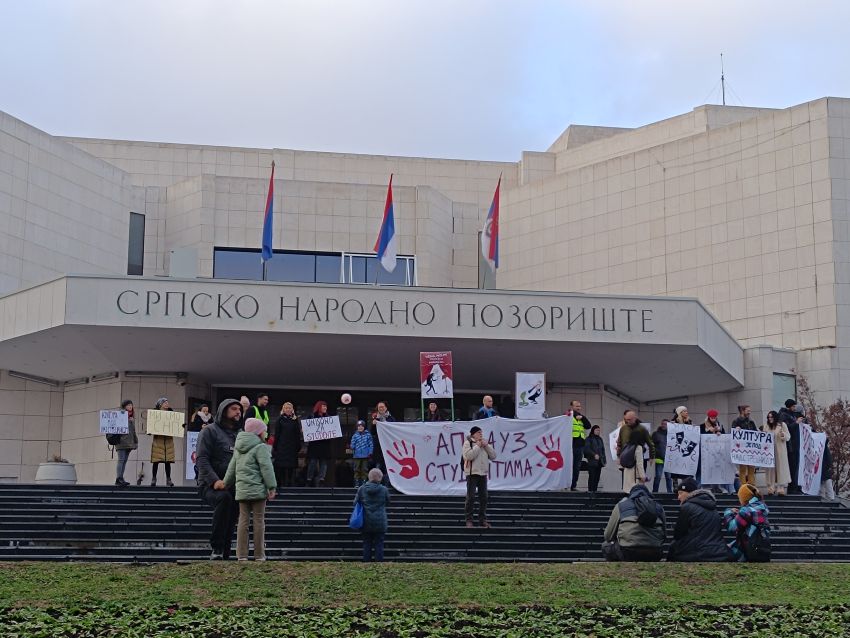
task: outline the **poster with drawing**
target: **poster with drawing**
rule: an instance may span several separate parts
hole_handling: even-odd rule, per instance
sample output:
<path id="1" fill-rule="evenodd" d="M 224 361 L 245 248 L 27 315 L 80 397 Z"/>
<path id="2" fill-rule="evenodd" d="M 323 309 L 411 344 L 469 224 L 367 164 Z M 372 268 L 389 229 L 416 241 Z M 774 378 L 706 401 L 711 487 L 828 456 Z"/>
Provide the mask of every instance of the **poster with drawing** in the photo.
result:
<path id="1" fill-rule="evenodd" d="M 545 373 L 536 373 L 516 372 L 516 403 L 515 414 L 517 419 L 542 419 L 546 410 Z"/>
<path id="2" fill-rule="evenodd" d="M 701 476 L 701 482 L 705 485 L 727 485 L 733 483 L 736 475 L 736 467 L 731 461 L 731 434 L 702 434 L 700 442 Z"/>
<path id="3" fill-rule="evenodd" d="M 668 422 L 667 431 L 667 440 L 665 458 L 664 471 L 673 474 L 688 476 L 695 476 L 697 471 L 700 451 L 700 429 L 698 425 L 693 425 Z"/>
<path id="4" fill-rule="evenodd" d="M 800 458 L 797 482 L 801 487 L 804 494 L 818 496 L 820 491 L 823 455 L 826 443 L 826 435 L 822 433 L 815 433 L 808 424 L 800 424 Z"/>
<path id="5" fill-rule="evenodd" d="M 620 431 L 619 427 L 609 434 L 609 454 L 611 459 L 617 459 L 616 448 L 617 441 Z M 651 423 L 641 423 L 640 425 L 649 433 L 651 434 Z M 649 450 L 644 450 L 644 459 L 649 459 Z"/>

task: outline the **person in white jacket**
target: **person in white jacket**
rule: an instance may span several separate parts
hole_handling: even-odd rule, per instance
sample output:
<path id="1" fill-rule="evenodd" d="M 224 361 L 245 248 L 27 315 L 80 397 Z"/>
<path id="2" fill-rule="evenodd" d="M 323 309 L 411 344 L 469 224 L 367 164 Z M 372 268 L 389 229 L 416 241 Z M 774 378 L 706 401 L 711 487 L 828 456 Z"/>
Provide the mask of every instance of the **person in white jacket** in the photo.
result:
<path id="1" fill-rule="evenodd" d="M 474 425 L 464 443 L 462 453 L 467 483 L 467 491 L 465 505 L 466 527 L 473 528 L 473 515 L 475 495 L 477 490 L 479 505 L 479 526 L 490 529 L 491 525 L 487 519 L 486 512 L 488 496 L 487 491 L 487 479 L 490 461 L 496 459 L 496 453 L 492 445 L 487 442 L 480 427 Z"/>

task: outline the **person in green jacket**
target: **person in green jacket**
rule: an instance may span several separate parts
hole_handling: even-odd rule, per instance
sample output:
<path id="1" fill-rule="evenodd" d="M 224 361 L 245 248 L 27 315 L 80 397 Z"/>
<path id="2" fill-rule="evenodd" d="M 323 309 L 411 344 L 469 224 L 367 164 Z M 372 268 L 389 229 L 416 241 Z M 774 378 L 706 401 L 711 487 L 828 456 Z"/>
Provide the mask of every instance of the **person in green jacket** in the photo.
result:
<path id="1" fill-rule="evenodd" d="M 227 487 L 236 486 L 236 500 L 239 504 L 239 517 L 237 531 L 237 560 L 248 561 L 248 534 L 249 522 L 253 514 L 254 550 L 254 559 L 258 561 L 266 561 L 264 544 L 265 526 L 264 520 L 266 500 L 273 500 L 276 495 L 276 480 L 269 446 L 264 444 L 263 439 L 268 427 L 260 419 L 250 418 L 245 421 L 244 431 L 239 433 L 236 438 L 234 453 L 223 480 Z"/>

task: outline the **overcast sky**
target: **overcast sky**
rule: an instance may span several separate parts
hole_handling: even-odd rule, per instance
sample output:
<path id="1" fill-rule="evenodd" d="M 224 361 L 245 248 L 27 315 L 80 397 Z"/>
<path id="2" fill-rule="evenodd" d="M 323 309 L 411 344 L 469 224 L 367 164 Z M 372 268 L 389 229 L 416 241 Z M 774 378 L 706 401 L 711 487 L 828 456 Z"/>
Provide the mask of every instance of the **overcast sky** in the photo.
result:
<path id="1" fill-rule="evenodd" d="M 686 112 L 705 102 L 719 103 L 720 52 L 725 53 L 728 103 L 782 108 L 824 96 L 850 96 L 850 1 L 834 1 L 612 1 L 565 2 L 480 0 L 237 1 L 163 0 L 0 0 L 0 108 L 52 134 L 141 140 L 476 159 L 518 160 L 522 150 L 545 150 L 569 123 L 632 127 Z"/>

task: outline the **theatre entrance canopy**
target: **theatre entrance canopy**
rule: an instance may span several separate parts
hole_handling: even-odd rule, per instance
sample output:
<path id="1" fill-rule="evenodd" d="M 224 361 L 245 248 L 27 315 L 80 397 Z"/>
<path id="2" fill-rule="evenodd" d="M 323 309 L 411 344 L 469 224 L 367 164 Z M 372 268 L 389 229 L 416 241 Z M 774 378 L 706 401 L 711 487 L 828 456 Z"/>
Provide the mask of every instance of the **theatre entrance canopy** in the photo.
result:
<path id="1" fill-rule="evenodd" d="M 546 371 L 548 382 L 560 384 L 602 383 L 640 401 L 732 390 L 743 385 L 743 348 L 696 299 L 481 290 L 287 284 L 218 280 L 71 275 L 0 298 L 0 367 L 62 382 L 117 371 L 184 373 L 212 384 L 274 385 L 284 387 L 418 389 L 418 352 L 453 350 L 456 389 L 505 391 L 512 388 L 515 371 Z"/>

